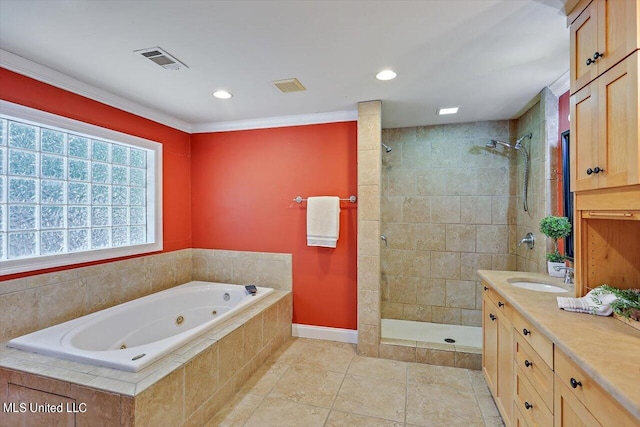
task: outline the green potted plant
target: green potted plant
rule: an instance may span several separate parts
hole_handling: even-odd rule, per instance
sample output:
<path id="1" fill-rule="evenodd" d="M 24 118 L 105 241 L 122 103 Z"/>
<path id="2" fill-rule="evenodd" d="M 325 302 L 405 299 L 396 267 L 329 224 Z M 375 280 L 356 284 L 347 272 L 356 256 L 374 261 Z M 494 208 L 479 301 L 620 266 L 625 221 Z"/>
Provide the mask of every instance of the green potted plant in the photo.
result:
<path id="1" fill-rule="evenodd" d="M 564 262 L 566 257 L 559 252 L 558 247 L 558 240 L 569 236 L 572 230 L 572 226 L 567 217 L 547 216 L 541 220 L 540 227 L 540 231 L 546 236 L 552 239 L 554 244 L 553 250 L 554 251 L 546 254 L 549 275 L 553 277 L 563 277 L 565 271 L 561 270 L 556 272 L 555 267 L 561 267 L 565 266 Z"/>

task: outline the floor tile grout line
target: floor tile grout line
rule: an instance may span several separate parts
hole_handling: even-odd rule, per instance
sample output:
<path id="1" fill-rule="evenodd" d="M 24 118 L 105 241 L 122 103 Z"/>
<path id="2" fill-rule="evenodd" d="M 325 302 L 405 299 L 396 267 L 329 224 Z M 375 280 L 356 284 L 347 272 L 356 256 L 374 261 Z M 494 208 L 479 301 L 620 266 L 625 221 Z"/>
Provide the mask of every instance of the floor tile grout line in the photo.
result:
<path id="1" fill-rule="evenodd" d="M 405 397 L 404 418 L 404 426 L 406 426 L 407 422 L 407 413 L 409 394 L 409 363 L 405 363 Z"/>
<path id="2" fill-rule="evenodd" d="M 263 396 L 262 396 L 255 394 L 249 392 L 245 394 L 245 396 L 251 394 L 249 395 L 257 396 L 261 398 L 260 402 L 256 405 L 255 406 L 247 418 L 242 424 L 243 427 L 246 425 L 253 415 L 262 404 L 270 393 L 273 388 L 273 387 Z M 287 368 L 276 382 L 277 383 L 284 374 L 284 373 L 289 369 Z M 236 396 L 240 393 L 241 389 L 240 391 L 236 393 Z M 253 373 L 252 376 L 256 374 L 256 372 Z M 226 404 L 225 407 L 227 406 Z"/>
<path id="3" fill-rule="evenodd" d="M 327 426 L 326 425 L 330 416 L 334 409 L 333 409 L 336 401 L 341 390 L 345 380 L 348 372 L 356 356 L 353 356 L 352 357 L 343 375 L 343 377 L 339 387 L 338 388 L 335 395 L 324 422 L 323 426 Z M 357 355 L 357 349 L 356 351 L 356 355 Z"/>

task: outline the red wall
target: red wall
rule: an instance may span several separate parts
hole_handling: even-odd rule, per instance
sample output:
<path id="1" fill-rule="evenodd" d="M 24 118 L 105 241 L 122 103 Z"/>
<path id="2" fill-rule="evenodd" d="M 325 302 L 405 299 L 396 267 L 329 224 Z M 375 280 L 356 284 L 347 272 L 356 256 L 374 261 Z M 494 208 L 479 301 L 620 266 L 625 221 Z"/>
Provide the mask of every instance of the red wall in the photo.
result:
<path id="1" fill-rule="evenodd" d="M 306 246 L 306 203 L 299 205 L 291 200 L 297 196 L 336 195 L 344 198 L 357 193 L 357 127 L 355 122 L 316 125 L 192 135 L 192 215 L 193 247 L 200 248 L 293 253 L 294 323 L 352 329 L 357 329 L 357 289 L 356 252 L 357 206 L 346 202 L 341 202 L 340 235 L 336 249 Z"/>
<path id="2" fill-rule="evenodd" d="M 562 213 L 564 209 L 563 186 L 563 167 L 562 144 L 562 133 L 570 129 L 569 113 L 570 115 L 570 97 L 569 90 L 559 97 L 558 102 L 558 112 L 559 116 L 558 129 L 557 169 L 557 202 L 556 211 L 558 214 Z M 559 249 L 561 253 L 564 253 L 564 239 L 560 239 L 558 243 Z"/>
<path id="3" fill-rule="evenodd" d="M 563 177 L 562 148 L 562 140 L 561 136 L 563 132 L 569 130 L 570 126 L 569 116 L 570 112 L 570 106 L 569 101 L 570 97 L 569 90 L 559 97 L 558 102 L 558 112 L 559 116 L 558 129 L 557 171 L 557 194 L 559 195 L 557 199 L 557 212 L 563 212 Z"/>
<path id="4" fill-rule="evenodd" d="M 30 107 L 117 131 L 163 143 L 163 220 L 164 252 L 191 247 L 190 163 L 190 134 L 172 128 L 69 92 L 16 73 L 0 68 L 0 99 Z M 23 274 L 1 277 L 0 281 L 41 273 L 45 271 L 35 271 Z M 65 267 L 56 270 L 71 268 Z"/>

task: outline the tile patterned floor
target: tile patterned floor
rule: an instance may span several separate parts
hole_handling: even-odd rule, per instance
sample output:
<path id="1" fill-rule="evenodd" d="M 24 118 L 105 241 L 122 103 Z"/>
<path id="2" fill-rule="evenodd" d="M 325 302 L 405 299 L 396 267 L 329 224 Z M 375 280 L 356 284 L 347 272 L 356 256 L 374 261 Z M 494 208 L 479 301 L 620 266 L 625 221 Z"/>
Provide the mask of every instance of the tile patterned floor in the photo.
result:
<path id="1" fill-rule="evenodd" d="M 279 349 L 249 380 L 233 400 L 208 423 L 207 427 L 221 426 L 256 427 L 381 427 L 504 426 L 480 371 L 357 356 L 354 345 L 327 341 L 292 338 Z"/>

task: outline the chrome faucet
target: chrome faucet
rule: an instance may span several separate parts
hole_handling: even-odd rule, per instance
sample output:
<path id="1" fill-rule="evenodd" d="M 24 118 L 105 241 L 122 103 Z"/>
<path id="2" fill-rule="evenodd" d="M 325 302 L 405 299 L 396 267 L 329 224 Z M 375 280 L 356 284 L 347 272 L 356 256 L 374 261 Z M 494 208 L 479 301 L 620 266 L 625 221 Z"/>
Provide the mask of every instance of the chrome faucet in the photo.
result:
<path id="1" fill-rule="evenodd" d="M 574 268 L 568 267 L 554 267 L 554 270 L 559 271 L 563 270 L 565 271 L 564 282 L 566 284 L 573 284 L 574 270 Z"/>
<path id="2" fill-rule="evenodd" d="M 525 237 L 522 239 L 520 241 L 517 245 L 518 247 L 522 245 L 524 243 L 526 243 L 529 249 L 533 249 L 534 247 L 535 238 L 533 234 L 534 233 L 528 232 Z"/>

